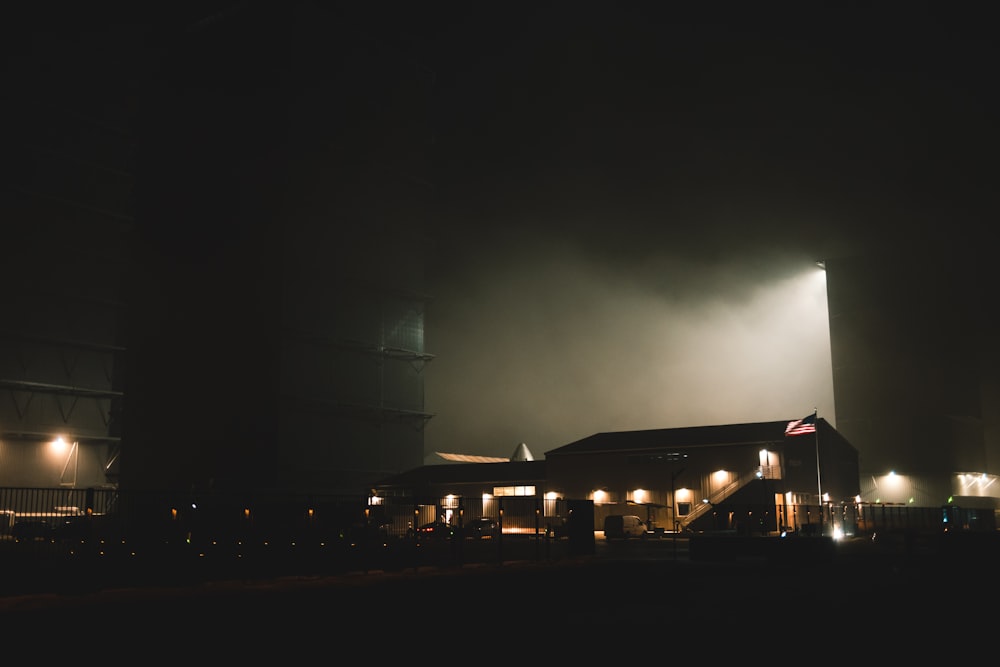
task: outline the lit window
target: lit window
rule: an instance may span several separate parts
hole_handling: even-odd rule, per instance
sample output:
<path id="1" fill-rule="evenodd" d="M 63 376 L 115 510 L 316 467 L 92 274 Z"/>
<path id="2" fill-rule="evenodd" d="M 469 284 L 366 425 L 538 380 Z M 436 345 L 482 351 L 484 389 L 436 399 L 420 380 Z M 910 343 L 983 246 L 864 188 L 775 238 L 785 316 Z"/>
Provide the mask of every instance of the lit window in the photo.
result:
<path id="1" fill-rule="evenodd" d="M 527 486 L 516 486 L 494 487 L 493 494 L 495 496 L 534 496 L 536 492 L 536 487 L 532 485 Z"/>

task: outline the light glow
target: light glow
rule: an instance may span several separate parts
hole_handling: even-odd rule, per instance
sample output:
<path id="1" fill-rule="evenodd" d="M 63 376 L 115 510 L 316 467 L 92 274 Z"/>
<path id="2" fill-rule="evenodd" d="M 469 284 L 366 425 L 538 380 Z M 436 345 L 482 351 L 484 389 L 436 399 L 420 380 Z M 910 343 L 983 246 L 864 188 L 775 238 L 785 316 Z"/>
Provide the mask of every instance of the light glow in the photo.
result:
<path id="1" fill-rule="evenodd" d="M 49 448 L 51 452 L 57 455 L 66 453 L 69 446 L 62 436 L 60 436 L 55 439 L 49 443 Z"/>

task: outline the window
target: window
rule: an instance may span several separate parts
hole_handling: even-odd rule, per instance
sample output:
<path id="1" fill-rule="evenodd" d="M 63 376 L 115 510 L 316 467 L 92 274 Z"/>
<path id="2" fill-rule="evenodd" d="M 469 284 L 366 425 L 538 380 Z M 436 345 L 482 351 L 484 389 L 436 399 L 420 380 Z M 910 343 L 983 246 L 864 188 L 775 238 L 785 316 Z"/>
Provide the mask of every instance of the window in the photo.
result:
<path id="1" fill-rule="evenodd" d="M 534 485 L 530 485 L 526 486 L 516 486 L 494 487 L 493 494 L 495 496 L 534 496 L 536 493 Z"/>

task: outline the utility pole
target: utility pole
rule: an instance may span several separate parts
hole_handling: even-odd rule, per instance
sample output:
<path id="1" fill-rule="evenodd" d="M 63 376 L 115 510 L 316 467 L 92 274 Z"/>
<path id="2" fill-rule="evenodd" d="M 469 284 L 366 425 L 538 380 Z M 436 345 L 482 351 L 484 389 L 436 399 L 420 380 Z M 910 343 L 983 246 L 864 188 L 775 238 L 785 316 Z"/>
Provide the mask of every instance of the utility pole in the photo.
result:
<path id="1" fill-rule="evenodd" d="M 677 519 L 676 509 L 675 486 L 676 479 L 686 469 L 682 468 L 671 473 L 670 506 L 671 516 L 673 525 L 672 536 L 673 558 L 677 560 L 677 535 L 679 523 Z"/>

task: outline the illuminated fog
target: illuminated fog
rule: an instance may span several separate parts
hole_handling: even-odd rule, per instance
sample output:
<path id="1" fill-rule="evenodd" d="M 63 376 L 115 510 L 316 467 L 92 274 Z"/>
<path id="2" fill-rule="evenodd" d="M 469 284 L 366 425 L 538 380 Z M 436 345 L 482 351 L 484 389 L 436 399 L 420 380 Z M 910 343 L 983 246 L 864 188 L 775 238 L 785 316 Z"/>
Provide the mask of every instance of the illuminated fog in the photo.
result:
<path id="1" fill-rule="evenodd" d="M 820 415 L 835 424 L 825 289 L 822 273 L 807 254 L 749 257 L 741 261 L 708 264 L 651 252 L 640 264 L 619 259 L 596 260 L 596 254 L 572 250 L 572 242 L 535 240 L 529 231 L 508 236 L 509 245 L 485 244 L 458 277 L 435 285 L 435 301 L 428 307 L 427 350 L 448 350 L 426 368 L 427 410 L 436 415 L 425 428 L 426 450 L 509 456 L 521 441 L 536 455 L 596 432 L 794 419 L 818 409 Z"/>

